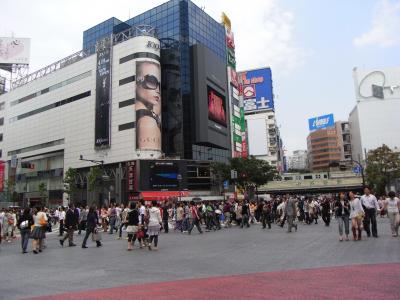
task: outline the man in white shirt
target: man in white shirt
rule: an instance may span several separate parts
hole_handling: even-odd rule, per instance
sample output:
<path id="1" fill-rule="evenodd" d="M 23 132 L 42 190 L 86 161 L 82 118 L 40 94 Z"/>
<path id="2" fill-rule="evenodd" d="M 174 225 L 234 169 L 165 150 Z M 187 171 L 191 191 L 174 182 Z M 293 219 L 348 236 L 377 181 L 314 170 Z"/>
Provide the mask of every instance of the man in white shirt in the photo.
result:
<path id="1" fill-rule="evenodd" d="M 59 236 L 63 236 L 64 228 L 65 214 L 66 216 L 65 209 L 62 205 L 61 210 L 59 214 L 59 223 L 60 221 L 59 230 Z"/>
<path id="2" fill-rule="evenodd" d="M 378 237 L 377 228 L 376 216 L 378 211 L 380 210 L 378 202 L 375 196 L 371 194 L 371 191 L 369 187 L 365 187 L 364 190 L 364 194 L 361 198 L 361 202 L 363 206 L 365 211 L 364 228 L 369 238 L 371 235 L 371 231 L 370 224 L 371 222 L 372 232 L 372 236 L 376 238 Z"/>

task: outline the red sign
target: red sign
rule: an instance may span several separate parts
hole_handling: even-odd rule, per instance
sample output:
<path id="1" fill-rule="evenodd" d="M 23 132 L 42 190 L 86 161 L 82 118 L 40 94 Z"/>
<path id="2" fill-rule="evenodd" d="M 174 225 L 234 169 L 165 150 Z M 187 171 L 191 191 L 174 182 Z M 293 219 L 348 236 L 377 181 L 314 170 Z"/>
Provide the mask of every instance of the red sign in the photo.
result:
<path id="1" fill-rule="evenodd" d="M 244 99 L 252 98 L 256 97 L 256 94 L 255 85 L 253 84 L 249 85 L 245 85 L 243 89 L 243 93 Z"/>
<path id="2" fill-rule="evenodd" d="M 133 161 L 127 163 L 127 179 L 128 191 L 131 192 L 135 191 L 135 162 Z"/>
<path id="3" fill-rule="evenodd" d="M 230 70 L 230 80 L 233 86 L 234 85 L 237 89 L 239 85 L 238 79 L 238 76 L 234 68 L 230 67 L 227 68 Z"/>
<path id="4" fill-rule="evenodd" d="M 4 161 L 0 161 L 0 192 L 3 192 L 4 190 L 4 183 L 5 163 Z"/>
<path id="5" fill-rule="evenodd" d="M 189 192 L 187 191 L 150 191 L 146 192 L 142 192 L 141 194 L 143 199 L 146 200 L 150 200 L 165 201 L 170 199 L 171 198 L 175 198 L 184 197 L 189 195 Z"/>

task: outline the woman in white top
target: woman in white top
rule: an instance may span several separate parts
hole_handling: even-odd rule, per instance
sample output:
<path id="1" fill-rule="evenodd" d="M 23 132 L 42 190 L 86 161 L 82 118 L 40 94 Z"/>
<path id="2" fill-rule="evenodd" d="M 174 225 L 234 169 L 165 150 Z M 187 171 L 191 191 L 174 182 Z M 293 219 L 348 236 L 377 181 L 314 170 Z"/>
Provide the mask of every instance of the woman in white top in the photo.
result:
<path id="1" fill-rule="evenodd" d="M 157 250 L 158 242 L 158 236 L 160 232 L 160 230 L 162 226 L 162 220 L 160 210 L 156 205 L 157 205 L 157 201 L 152 201 L 150 207 L 148 211 L 149 216 L 148 231 L 149 239 L 148 250 L 153 250 L 151 249 Z M 151 246 L 154 241 L 154 248 Z"/>
<path id="2" fill-rule="evenodd" d="M 362 206 L 360 199 L 356 198 L 353 192 L 349 192 L 350 206 L 350 217 L 352 221 L 352 227 L 353 237 L 354 241 L 361 240 L 362 229 L 363 229 L 362 221 L 364 217 L 365 213 Z"/>
<path id="3" fill-rule="evenodd" d="M 32 246 L 33 252 L 34 254 L 38 254 L 38 252 L 42 252 L 43 240 L 45 237 L 45 231 L 47 224 L 47 220 L 48 222 L 47 216 L 45 212 L 43 212 L 41 207 L 37 207 L 33 216 L 34 224 L 33 229 L 31 233 L 31 238 L 33 239 Z"/>
<path id="4" fill-rule="evenodd" d="M 390 220 L 392 234 L 393 238 L 398 236 L 399 224 L 400 220 L 399 215 L 400 206 L 400 202 L 399 198 L 395 197 L 395 193 L 392 191 L 387 195 L 390 197 L 385 200 L 384 207 L 387 212 L 388 216 Z"/>

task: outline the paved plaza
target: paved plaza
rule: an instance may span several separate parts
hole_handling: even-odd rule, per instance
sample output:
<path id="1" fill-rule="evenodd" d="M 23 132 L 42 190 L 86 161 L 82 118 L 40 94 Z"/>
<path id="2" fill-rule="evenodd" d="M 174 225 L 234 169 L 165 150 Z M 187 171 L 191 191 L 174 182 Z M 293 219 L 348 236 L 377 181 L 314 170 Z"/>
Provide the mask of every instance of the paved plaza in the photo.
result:
<path id="1" fill-rule="evenodd" d="M 140 299 L 239 299 L 251 295 L 253 299 L 271 298 L 320 298 L 318 292 L 325 291 L 327 299 L 341 296 L 335 289 L 337 284 L 353 294 L 348 298 L 395 299 L 400 273 L 400 238 L 391 238 L 388 219 L 378 219 L 379 238 L 366 238 L 360 242 L 339 242 L 335 219 L 330 227 L 322 225 L 299 225 L 298 232 L 286 233 L 286 229 L 273 225 L 271 230 L 263 230 L 258 224 L 246 229 L 235 227 L 201 235 L 194 231 L 191 235 L 177 233 L 161 234 L 158 252 L 135 248 L 132 252 L 126 251 L 126 240 L 116 240 L 116 235 L 103 235 L 103 248 L 96 248 L 94 243 L 88 243 L 89 249 L 79 248 L 83 237 L 75 235 L 78 247 L 60 247 L 56 234 L 49 235 L 46 241 L 47 247 L 42 254 L 21 254 L 18 242 L 0 246 L 0 299 L 19 299 L 50 295 L 49 299 L 133 299 L 135 295 Z"/>

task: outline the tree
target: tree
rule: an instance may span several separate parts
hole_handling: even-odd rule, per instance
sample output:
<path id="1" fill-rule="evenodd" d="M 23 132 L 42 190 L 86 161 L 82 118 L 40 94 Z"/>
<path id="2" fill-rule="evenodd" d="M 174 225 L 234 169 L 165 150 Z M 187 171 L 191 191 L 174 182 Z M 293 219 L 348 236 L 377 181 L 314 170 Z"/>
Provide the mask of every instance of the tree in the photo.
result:
<path id="1" fill-rule="evenodd" d="M 386 191 L 386 186 L 394 179 L 400 177 L 400 158 L 399 154 L 392 151 L 387 145 L 383 144 L 382 146 L 368 152 L 367 159 L 367 166 L 366 170 L 367 180 L 368 183 L 374 190 L 378 195 L 384 195 Z"/>
<path id="2" fill-rule="evenodd" d="M 230 179 L 231 173 L 231 168 L 229 164 L 227 164 L 219 162 L 214 162 L 210 164 L 211 173 L 214 175 L 219 187 L 219 188 L 221 192 L 221 187 L 223 182 Z"/>
<path id="3" fill-rule="evenodd" d="M 71 199 L 77 189 L 76 184 L 77 171 L 75 169 L 71 168 L 70 168 L 66 171 L 64 179 L 64 192 L 68 194 L 68 198 Z"/>
<path id="4" fill-rule="evenodd" d="M 96 187 L 100 185 L 101 183 L 102 173 L 102 169 L 98 166 L 93 166 L 95 167 L 91 167 L 89 172 L 88 175 L 88 187 L 89 191 L 94 191 Z"/>

